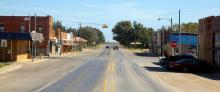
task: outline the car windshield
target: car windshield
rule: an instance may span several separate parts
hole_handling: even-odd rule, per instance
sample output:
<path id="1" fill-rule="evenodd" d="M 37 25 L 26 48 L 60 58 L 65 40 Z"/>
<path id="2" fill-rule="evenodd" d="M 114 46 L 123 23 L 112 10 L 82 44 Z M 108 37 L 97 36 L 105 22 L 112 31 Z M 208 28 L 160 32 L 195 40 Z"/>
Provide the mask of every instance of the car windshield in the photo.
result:
<path id="1" fill-rule="evenodd" d="M 191 59 L 184 59 L 176 61 L 178 63 L 193 63 L 195 61 Z"/>

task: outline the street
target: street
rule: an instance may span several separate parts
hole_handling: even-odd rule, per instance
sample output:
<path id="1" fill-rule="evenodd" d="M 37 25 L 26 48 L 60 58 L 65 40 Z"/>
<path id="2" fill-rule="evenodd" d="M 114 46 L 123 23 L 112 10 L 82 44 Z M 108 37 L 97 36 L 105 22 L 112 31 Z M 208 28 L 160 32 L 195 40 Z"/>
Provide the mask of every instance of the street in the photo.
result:
<path id="1" fill-rule="evenodd" d="M 51 84 L 44 87 L 36 91 L 45 92 L 168 92 L 168 89 L 165 88 L 156 83 L 156 81 L 152 80 L 145 74 L 141 68 L 136 65 L 133 61 L 125 56 L 124 53 L 119 50 L 113 50 L 111 48 L 103 50 L 98 56 L 92 58 L 88 61 L 77 68 L 70 71 L 69 73 L 59 80 L 56 81 Z"/>
<path id="2" fill-rule="evenodd" d="M 0 74 L 0 88 L 1 92 L 190 92 L 200 92 L 201 90 L 205 90 L 208 92 L 218 92 L 219 88 L 218 86 L 219 82 L 214 80 L 189 73 L 184 73 L 170 72 L 155 64 L 155 62 L 158 62 L 158 58 L 149 56 L 143 56 L 136 54 L 142 52 L 139 50 L 134 50 L 134 51 L 122 48 L 118 50 L 114 50 L 111 48 L 106 49 L 102 47 L 102 48 L 86 50 L 82 52 L 71 55 L 58 57 L 50 57 L 45 61 L 41 63 L 22 63 L 23 67 L 13 71 L 2 74 Z"/>
<path id="3" fill-rule="evenodd" d="M 74 56 L 60 57 L 52 57 L 46 61 L 42 63 L 36 64 L 24 64 L 24 67 L 17 70 L 0 75 L 0 88 L 2 92 L 61 92 L 163 92 L 170 92 L 166 86 L 161 86 L 157 81 L 153 80 L 145 73 L 144 69 L 140 67 L 135 64 L 134 59 L 132 59 L 128 56 L 121 50 L 114 50 L 111 48 L 107 49 L 103 48 L 92 50 L 88 52 L 82 52 L 78 55 Z"/>

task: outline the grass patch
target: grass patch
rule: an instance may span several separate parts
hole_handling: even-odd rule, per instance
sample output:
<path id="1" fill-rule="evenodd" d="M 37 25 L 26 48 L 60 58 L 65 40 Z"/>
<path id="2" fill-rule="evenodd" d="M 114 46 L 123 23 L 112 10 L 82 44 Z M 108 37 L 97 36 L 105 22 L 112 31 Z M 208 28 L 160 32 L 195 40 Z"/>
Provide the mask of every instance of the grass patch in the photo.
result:
<path id="1" fill-rule="evenodd" d="M 9 66 L 9 64 L 7 63 L 0 63 L 0 68 L 7 66 Z"/>

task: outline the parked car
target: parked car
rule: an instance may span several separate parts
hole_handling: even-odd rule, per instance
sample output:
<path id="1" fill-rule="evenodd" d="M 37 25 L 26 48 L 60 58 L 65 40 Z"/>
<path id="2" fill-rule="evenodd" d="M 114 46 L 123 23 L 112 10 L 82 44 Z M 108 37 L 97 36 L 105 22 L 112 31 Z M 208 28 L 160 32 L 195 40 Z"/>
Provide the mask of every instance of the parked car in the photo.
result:
<path id="1" fill-rule="evenodd" d="M 213 69 L 213 67 L 209 64 L 205 62 L 200 61 L 196 59 L 181 59 L 183 60 L 179 60 L 174 62 L 169 62 L 169 69 L 172 70 L 179 70 L 185 72 L 211 72 Z"/>
<path id="2" fill-rule="evenodd" d="M 160 65 L 168 69 L 169 69 L 169 62 L 173 62 L 183 59 L 197 59 L 193 56 L 189 55 L 177 55 L 175 56 L 163 57 L 160 59 L 159 60 Z"/>

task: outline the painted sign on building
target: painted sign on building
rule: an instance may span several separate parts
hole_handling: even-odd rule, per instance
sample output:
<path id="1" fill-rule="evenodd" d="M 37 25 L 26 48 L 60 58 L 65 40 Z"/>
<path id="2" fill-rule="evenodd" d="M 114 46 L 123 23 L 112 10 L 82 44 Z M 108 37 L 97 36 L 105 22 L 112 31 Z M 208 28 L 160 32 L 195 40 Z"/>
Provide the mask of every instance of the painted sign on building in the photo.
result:
<path id="1" fill-rule="evenodd" d="M 7 40 L 6 39 L 2 39 L 1 42 L 1 47 L 7 47 Z"/>

